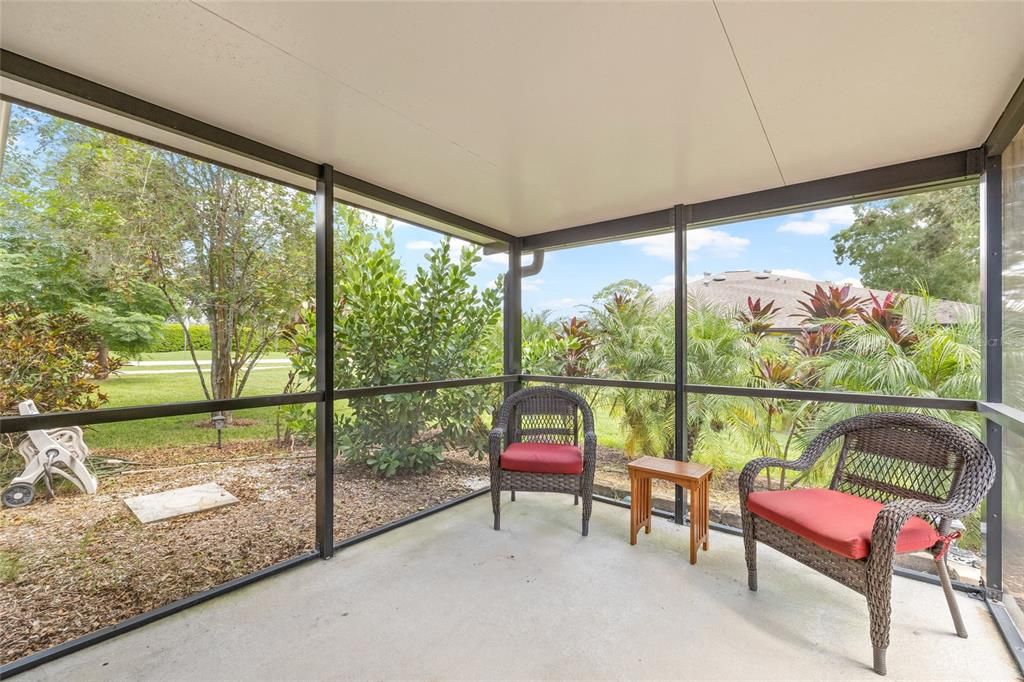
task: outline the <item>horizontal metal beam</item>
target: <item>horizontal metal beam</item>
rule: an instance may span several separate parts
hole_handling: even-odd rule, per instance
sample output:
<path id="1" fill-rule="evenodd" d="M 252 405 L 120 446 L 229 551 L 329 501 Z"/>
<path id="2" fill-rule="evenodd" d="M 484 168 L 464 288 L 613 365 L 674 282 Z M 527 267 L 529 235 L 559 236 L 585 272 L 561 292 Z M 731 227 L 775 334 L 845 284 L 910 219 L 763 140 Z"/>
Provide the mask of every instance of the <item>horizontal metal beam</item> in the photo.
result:
<path id="1" fill-rule="evenodd" d="M 570 245 L 581 245 L 629 237 L 635 237 L 667 230 L 672 228 L 673 208 L 656 211 L 536 234 L 523 237 L 523 247 L 525 251 Z"/>
<path id="2" fill-rule="evenodd" d="M 1009 429 L 1020 435 L 1024 436 L 1024 411 L 1012 407 L 1003 403 L 995 403 L 984 401 L 978 401 L 978 410 L 983 416 L 1005 428 Z"/>
<path id="3" fill-rule="evenodd" d="M 958 152 L 729 197 L 686 205 L 688 230 L 712 225 L 835 205 L 879 199 L 977 179 L 983 170 L 984 155 L 982 149 L 969 149 Z M 566 228 L 524 237 L 524 248 L 556 248 L 630 238 L 667 230 L 673 226 L 672 209 L 668 208 L 612 220 Z"/>
<path id="4" fill-rule="evenodd" d="M 690 205 L 691 215 L 690 228 L 797 211 L 822 206 L 878 199 L 905 193 L 910 190 L 920 190 L 979 177 L 983 169 L 983 154 L 981 149 L 971 149 L 958 152 L 800 183 Z"/>
<path id="5" fill-rule="evenodd" d="M 320 403 L 323 398 L 320 392 L 305 392 L 229 399 L 168 403 L 143 406 L 49 413 L 36 415 L 0 416 L 0 434 L 23 432 L 27 430 L 56 428 L 128 421 L 295 404 Z M 335 390 L 334 399 L 354 398 L 388 394 L 395 394 L 479 385 L 502 383 L 517 379 L 519 375 L 498 375 L 486 377 L 453 379 Z"/>
<path id="6" fill-rule="evenodd" d="M 48 413 L 35 415 L 0 416 L 0 434 L 21 432 L 29 430 L 58 428 L 186 415 L 307 403 L 321 402 L 322 394 L 314 392 L 306 392 L 241 398 L 170 403 L 142 406 Z"/>
<path id="7" fill-rule="evenodd" d="M 615 388 L 628 388 L 646 390 L 675 391 L 675 385 L 670 382 L 658 382 L 595 378 L 587 377 L 564 377 L 549 375 L 543 375 L 521 374 L 518 379 L 523 382 L 551 383 L 571 385 L 582 385 Z"/>
<path id="8" fill-rule="evenodd" d="M 977 401 L 966 399 L 940 398 L 909 396 L 896 396 L 851 392 L 820 391 L 701 385 L 687 384 L 686 389 L 687 393 L 724 395 L 751 398 L 768 398 L 817 402 L 828 402 L 911 408 L 963 411 L 977 412 Z"/>
<path id="9" fill-rule="evenodd" d="M 999 155 L 1006 149 L 1024 125 L 1024 80 L 1022 80 L 1001 115 L 997 120 L 984 145 L 986 154 L 990 156 Z"/>
<path id="10" fill-rule="evenodd" d="M 336 552 L 359 543 L 409 524 L 489 493 L 490 487 L 484 487 L 405 517 L 363 532 L 335 543 L 334 548 Z"/>
<path id="11" fill-rule="evenodd" d="M 985 601 L 990 613 L 1020 672 L 1024 677 L 1024 638 L 1004 604 L 985 595 Z"/>
<path id="12" fill-rule="evenodd" d="M 498 375 L 486 377 L 441 380 L 369 387 L 359 387 L 334 390 L 334 400 L 370 397 L 375 396 L 465 387 L 470 386 L 503 383 L 517 380 L 519 375 Z"/>
<path id="13" fill-rule="evenodd" d="M 120 635 L 242 587 L 319 558 L 319 554 L 311 552 L 294 557 L 162 606 L 55 646 L 0 666 L 0 681 L 48 662 Z"/>
<path id="14" fill-rule="evenodd" d="M 207 123 L 7 50 L 0 48 L 0 72 L 4 76 L 85 104 L 153 126 L 311 179 L 317 178 L 321 164 Z M 335 186 L 424 217 L 493 239 L 507 241 L 513 237 L 503 232 L 451 212 L 350 175 L 335 171 Z M 171 150 L 189 156 L 196 156 L 184 150 Z"/>
<path id="15" fill-rule="evenodd" d="M 307 194 L 314 194 L 312 189 L 304 187 L 220 160 L 199 154 L 193 151 L 183 151 L 163 142 L 125 131 L 60 110 L 0 93 L 0 100 L 16 105 L 70 121 L 144 144 L 177 154 L 187 155 L 191 158 L 279 185 Z"/>
<path id="16" fill-rule="evenodd" d="M 405 210 L 418 216 L 449 225 L 487 238 L 507 243 L 514 238 L 509 234 L 451 212 L 358 178 L 334 170 L 335 187 Z M 406 222 L 411 222 L 400 216 L 388 215 L 388 217 Z M 388 214 L 377 209 L 367 209 L 374 212 Z"/>
<path id="17" fill-rule="evenodd" d="M 773 389 L 750 387 L 685 384 L 686 393 L 726 395 L 749 398 L 767 398 L 819 402 L 833 402 L 898 407 L 966 411 L 979 411 L 979 401 L 966 399 L 901 396 L 848 392 L 798 390 L 790 389 Z M 639 389 L 646 390 L 675 391 L 675 385 L 671 383 L 582 377 L 566 377 L 524 374 L 519 377 L 522 382 L 534 382 L 585 385 L 598 387 Z"/>
<path id="18" fill-rule="evenodd" d="M 0 72 L 4 76 L 89 105 L 170 131 L 273 166 L 312 178 L 317 176 L 319 168 L 317 163 L 146 101 L 5 49 L 0 49 Z"/>

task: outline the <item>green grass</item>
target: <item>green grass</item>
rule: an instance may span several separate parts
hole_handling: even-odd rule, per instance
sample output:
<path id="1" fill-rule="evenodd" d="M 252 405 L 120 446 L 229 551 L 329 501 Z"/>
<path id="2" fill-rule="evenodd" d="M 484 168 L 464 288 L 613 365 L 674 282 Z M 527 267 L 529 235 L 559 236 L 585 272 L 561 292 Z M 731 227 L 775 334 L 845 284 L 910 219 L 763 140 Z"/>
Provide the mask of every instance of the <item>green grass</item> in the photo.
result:
<path id="1" fill-rule="evenodd" d="M 20 573 L 21 567 L 19 556 L 9 551 L 0 551 L 0 584 L 6 584 L 15 581 Z"/>
<path id="2" fill-rule="evenodd" d="M 187 351 L 176 351 L 172 352 L 144 353 L 139 356 L 138 360 L 155 361 L 164 360 L 169 361 L 192 360 L 191 354 Z M 267 352 L 260 359 L 284 359 L 288 357 L 286 353 L 280 352 Z M 196 351 L 197 360 L 210 360 L 211 356 L 211 351 Z"/>
<path id="3" fill-rule="evenodd" d="M 165 446 L 204 445 L 216 443 L 216 431 L 206 428 L 197 428 L 197 424 L 206 422 L 209 414 L 199 414 L 96 425 L 88 429 L 86 439 L 91 448 L 127 450 Z M 107 408 L 205 400 L 196 372 L 184 373 L 162 374 L 138 374 L 123 372 L 101 382 L 101 389 L 109 398 Z M 234 412 L 236 418 L 257 421 L 254 425 L 228 427 L 222 435 L 225 443 L 240 440 L 273 438 L 276 434 L 275 419 L 279 408 L 263 408 Z M 594 405 L 598 441 L 601 446 L 622 450 L 624 446 L 625 435 L 619 429 L 618 418 L 612 415 L 607 401 L 598 399 Z M 288 367 L 282 366 L 252 372 L 246 385 L 244 396 L 272 395 L 281 393 L 287 380 Z M 189 359 L 186 352 L 144 354 L 143 359 L 158 360 L 174 360 Z M 267 357 L 287 357 L 280 353 L 270 353 Z M 210 352 L 202 352 L 202 359 L 208 359 Z"/>
<path id="4" fill-rule="evenodd" d="M 125 449 L 192 444 L 207 444 L 216 442 L 216 432 L 211 429 L 200 429 L 195 426 L 209 417 L 206 413 L 200 414 L 97 425 L 88 430 L 86 440 L 91 448 L 110 448 Z M 185 402 L 205 399 L 197 374 L 191 372 L 170 374 L 118 375 L 101 382 L 101 389 L 110 400 L 104 407 L 123 407 L 174 402 Z M 230 427 L 223 434 L 224 441 L 275 437 L 274 417 L 278 408 L 262 408 L 257 410 L 244 410 L 233 413 L 236 418 L 258 420 L 257 425 Z M 251 372 L 243 396 L 271 395 L 281 393 L 287 380 L 288 368 L 276 368 Z"/>

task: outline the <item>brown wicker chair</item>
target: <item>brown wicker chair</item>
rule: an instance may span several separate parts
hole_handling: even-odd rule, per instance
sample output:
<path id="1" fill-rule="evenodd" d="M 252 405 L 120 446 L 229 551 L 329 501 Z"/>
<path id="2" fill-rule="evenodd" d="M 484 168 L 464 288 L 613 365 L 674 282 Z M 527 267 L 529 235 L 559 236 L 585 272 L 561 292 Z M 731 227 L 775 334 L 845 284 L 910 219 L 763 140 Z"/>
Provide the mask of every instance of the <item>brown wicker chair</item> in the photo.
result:
<path id="1" fill-rule="evenodd" d="M 957 534 L 950 535 L 951 523 L 975 510 L 994 482 L 995 466 L 992 455 L 984 445 L 964 429 L 932 417 L 906 413 L 887 413 L 859 416 L 834 425 L 820 434 L 797 461 L 788 461 L 769 458 L 754 459 L 743 468 L 739 483 L 749 590 L 757 591 L 756 543 L 760 541 L 863 594 L 868 603 L 875 672 L 884 676 L 891 618 L 891 585 L 895 554 L 903 551 L 931 550 L 958 636 L 968 636 L 953 593 L 945 558 L 946 549 Z M 802 471 L 811 468 L 839 438 L 837 464 L 828 490 L 817 492 L 868 510 L 867 527 L 859 532 L 862 557 L 852 558 L 827 547 L 807 527 L 823 524 L 831 511 L 822 504 L 807 516 L 802 527 L 790 518 L 775 515 L 772 509 L 786 508 L 779 502 L 799 503 L 793 493 L 814 496 L 815 491 L 795 490 L 754 492 L 755 479 L 764 468 L 773 467 Z"/>
<path id="2" fill-rule="evenodd" d="M 510 491 L 513 502 L 516 491 L 557 492 L 572 494 L 577 505 L 583 497 L 582 534 L 587 536 L 592 507 L 593 485 L 596 460 L 596 439 L 593 414 L 587 402 L 580 396 L 569 391 L 552 387 L 535 387 L 514 392 L 502 405 L 489 440 L 491 488 L 495 530 L 500 530 L 500 491 Z M 583 449 L 579 447 L 581 425 L 583 433 Z"/>

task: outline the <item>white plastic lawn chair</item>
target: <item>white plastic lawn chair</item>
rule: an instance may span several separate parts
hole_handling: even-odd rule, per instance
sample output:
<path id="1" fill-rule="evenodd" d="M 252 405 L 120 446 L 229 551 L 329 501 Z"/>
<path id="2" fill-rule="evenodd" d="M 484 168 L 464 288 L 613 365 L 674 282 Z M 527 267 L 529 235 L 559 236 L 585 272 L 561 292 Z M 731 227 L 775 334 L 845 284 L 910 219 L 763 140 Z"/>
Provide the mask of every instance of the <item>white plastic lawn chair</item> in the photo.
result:
<path id="1" fill-rule="evenodd" d="M 35 486 L 41 480 L 45 480 L 48 490 L 52 494 L 52 473 L 69 481 L 86 494 L 95 494 L 98 486 L 97 478 L 84 466 L 89 454 L 89 450 L 84 440 L 81 428 L 74 426 L 49 430 L 38 430 L 28 431 L 26 436 L 18 445 L 18 450 L 26 463 L 22 473 L 13 479 L 0 495 L 3 505 L 7 507 L 22 507 L 31 503 L 35 496 Z M 39 414 L 33 400 L 27 400 L 19 403 L 19 414 L 24 415 Z"/>

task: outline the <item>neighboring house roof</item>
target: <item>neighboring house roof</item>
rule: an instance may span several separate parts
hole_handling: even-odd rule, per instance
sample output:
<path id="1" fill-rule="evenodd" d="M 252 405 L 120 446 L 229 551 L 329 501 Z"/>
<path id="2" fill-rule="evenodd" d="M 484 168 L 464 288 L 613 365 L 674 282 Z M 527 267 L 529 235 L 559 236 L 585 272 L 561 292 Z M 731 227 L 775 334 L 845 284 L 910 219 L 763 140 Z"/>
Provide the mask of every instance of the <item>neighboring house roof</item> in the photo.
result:
<path id="1" fill-rule="evenodd" d="M 747 298 L 761 299 L 763 305 L 773 300 L 780 311 L 774 319 L 776 325 L 783 328 L 800 326 L 806 314 L 798 302 L 809 298 L 804 291 L 813 291 L 815 286 L 844 285 L 840 282 L 818 281 L 774 273 L 770 271 L 758 272 L 742 270 L 717 273 L 704 273 L 703 278 L 688 282 L 688 293 L 698 301 L 718 305 L 730 312 L 747 309 Z M 935 320 L 943 325 L 966 319 L 976 314 L 977 306 L 970 304 L 938 299 L 930 299 Z M 850 295 L 870 301 L 869 291 L 881 299 L 886 294 L 885 290 L 851 286 Z M 924 299 L 914 295 L 906 295 L 907 305 L 912 307 L 924 304 Z"/>

